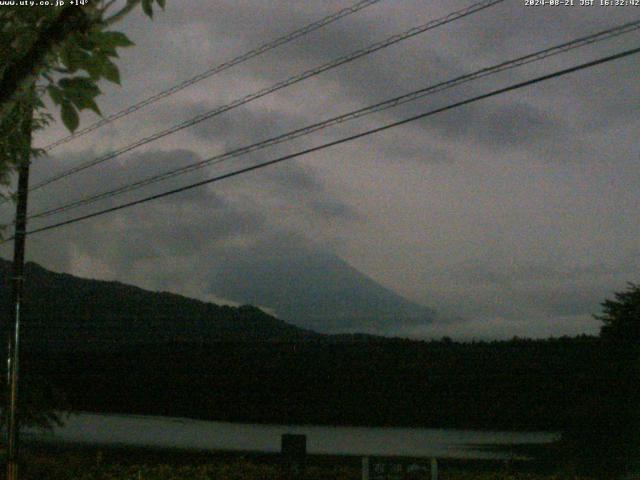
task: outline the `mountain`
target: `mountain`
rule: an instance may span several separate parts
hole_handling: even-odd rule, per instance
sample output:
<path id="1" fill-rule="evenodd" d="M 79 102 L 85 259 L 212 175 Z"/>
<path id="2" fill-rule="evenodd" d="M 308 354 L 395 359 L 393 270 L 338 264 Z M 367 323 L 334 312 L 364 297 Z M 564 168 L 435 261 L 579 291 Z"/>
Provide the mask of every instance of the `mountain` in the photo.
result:
<path id="1" fill-rule="evenodd" d="M 166 292 L 153 292 L 117 282 L 83 279 L 71 275 L 51 272 L 34 263 L 28 262 L 25 267 L 26 282 L 24 299 L 22 332 L 23 344 L 50 347 L 56 346 L 97 349 L 110 348 L 114 345 L 153 344 L 176 342 L 195 344 L 221 340 L 287 340 L 317 337 L 316 333 L 290 325 L 252 306 L 230 307 L 208 303 Z M 3 286 L 0 290 L 0 307 L 4 315 L 9 311 L 11 262 L 0 259 L 0 277 Z"/>
<path id="2" fill-rule="evenodd" d="M 238 302 L 268 307 L 278 317 L 290 323 L 324 333 L 359 332 L 387 334 L 401 326 L 432 323 L 435 318 L 435 311 L 410 301 L 382 286 L 335 255 L 312 248 L 288 245 L 287 249 L 262 246 L 249 253 L 245 252 L 225 259 L 224 265 L 217 270 L 210 280 L 210 293 Z"/>
<path id="3" fill-rule="evenodd" d="M 531 429 L 556 429 L 573 417 L 577 404 L 591 408 L 616 389 L 620 379 L 609 374 L 610 365 L 624 356 L 616 349 L 604 349 L 596 339 L 519 340 L 462 344 L 450 341 L 429 342 L 358 335 L 323 335 L 288 324 L 252 306 L 237 307 L 219 306 L 168 293 L 152 292 L 115 282 L 95 281 L 52 272 L 28 262 L 21 348 L 21 397 L 25 405 L 41 405 L 61 394 L 71 410 L 188 417 L 212 420 L 293 424 L 420 426 L 436 428 Z M 310 272 L 309 278 L 334 279 L 337 284 L 331 292 L 359 281 L 360 303 L 369 292 L 378 292 L 376 308 L 407 305 L 334 258 L 297 258 L 297 267 L 326 269 L 325 273 Z M 10 263 L 0 259 L 0 309 L 8 311 Z M 348 313 L 348 302 L 334 302 Z M 298 292 L 303 290 L 308 277 L 302 277 Z"/>
<path id="4" fill-rule="evenodd" d="M 36 347 L 98 349 L 111 349 L 113 345 L 133 345 L 171 343 L 205 344 L 220 340 L 254 340 L 277 341 L 325 337 L 321 332 L 331 333 L 358 332 L 381 334 L 401 325 L 431 322 L 435 315 L 430 309 L 410 302 L 378 284 L 334 255 L 304 248 L 297 248 L 285 254 L 267 255 L 240 255 L 226 258 L 222 269 L 215 272 L 210 283 L 210 292 L 245 305 L 240 307 L 222 306 L 166 292 L 154 292 L 118 282 L 87 279 L 50 271 L 32 262 L 27 262 L 25 269 L 27 281 L 24 302 L 23 343 Z M 11 263 L 0 258 L 0 279 L 4 288 L 0 288 L 0 306 L 3 316 L 9 309 Z M 353 338 L 336 336 L 332 341 L 346 341 Z"/>

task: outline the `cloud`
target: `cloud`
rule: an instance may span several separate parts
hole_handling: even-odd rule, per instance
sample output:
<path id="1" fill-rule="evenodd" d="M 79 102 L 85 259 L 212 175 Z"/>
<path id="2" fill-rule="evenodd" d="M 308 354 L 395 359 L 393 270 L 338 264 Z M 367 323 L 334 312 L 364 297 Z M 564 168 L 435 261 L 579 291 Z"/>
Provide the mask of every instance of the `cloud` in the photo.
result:
<path id="1" fill-rule="evenodd" d="M 489 318 L 478 318 L 473 320 L 444 323 L 436 323 L 428 326 L 414 327 L 408 327 L 396 330 L 394 335 L 412 338 L 429 339 L 439 339 L 446 336 L 459 341 L 509 339 L 514 337 L 527 338 L 542 338 L 583 335 L 598 335 L 600 323 L 588 315 L 570 316 L 537 317 L 520 320 L 509 319 L 501 317 Z"/>
<path id="2" fill-rule="evenodd" d="M 576 330 L 594 331 L 588 316 L 607 297 L 638 275 L 637 205 L 638 116 L 632 100 L 638 97 L 638 61 L 632 57 L 460 108 L 285 163 L 35 237 L 28 244 L 29 257 L 52 268 L 210 298 L 210 275 L 224 259 L 253 255 L 258 244 L 285 251 L 311 239 L 318 250 L 332 252 L 385 287 L 442 312 L 443 316 L 467 318 L 454 326 L 467 334 L 525 335 Z M 32 212 L 262 140 L 287 131 L 627 21 L 626 9 L 580 8 L 527 8 L 520 2 L 505 3 L 332 70 L 131 152 L 30 196 Z M 426 2 L 407 0 L 401 9 L 391 2 L 382 2 L 248 62 L 235 67 L 53 151 L 54 156 L 34 162 L 32 182 L 258 90 L 383 38 L 468 5 L 465 0 Z M 124 88 L 105 83 L 99 103 L 104 113 L 115 111 L 345 6 L 341 1 L 311 2 L 205 2 L 186 0 L 170 4 L 150 22 L 138 12 L 120 25 L 137 44 L 119 58 Z M 632 47 L 636 37 L 629 35 L 586 47 L 320 132 L 102 203 L 105 207 L 314 146 L 530 78 Z M 35 136 L 39 146 L 65 133 L 58 123 Z M 418 327 L 404 331 L 415 336 L 429 331 Z M 83 126 L 96 118 L 88 112 L 81 117 Z M 73 215 L 93 211 L 87 207 L 73 211 Z M 441 328 L 455 336 L 448 323 Z"/>
<path id="3" fill-rule="evenodd" d="M 505 105 L 488 103 L 445 113 L 432 120 L 428 123 L 428 128 L 437 129 L 452 141 L 465 141 L 465 138 L 477 142 L 494 151 L 518 149 L 537 152 L 552 151 L 557 151 L 557 147 L 572 137 L 572 132 L 568 125 L 564 124 L 538 109 L 520 101 L 516 101 Z"/>
<path id="4" fill-rule="evenodd" d="M 262 203 L 261 198 L 268 197 L 271 202 L 285 204 L 299 197 L 300 215 L 314 219 L 320 225 L 332 225 L 337 221 L 352 220 L 355 216 L 351 209 L 328 194 L 313 169 L 293 164 L 285 171 L 272 170 L 260 180 L 261 191 L 234 187 L 226 189 L 199 188 L 141 205 L 107 214 L 98 218 L 34 236 L 29 240 L 29 258 L 55 270 L 108 279 L 117 279 L 153 289 L 162 289 L 209 298 L 212 292 L 202 291 L 201 282 L 222 263 L 239 252 L 240 256 L 252 254 L 251 246 L 265 238 L 282 231 L 269 206 Z M 80 194 L 85 195 L 120 185 L 120 164 L 106 162 L 99 177 L 74 177 L 73 193 L 61 182 L 51 185 L 45 194 L 38 192 L 33 195 L 32 210 L 39 211 L 59 205 L 60 199 L 73 200 Z M 161 171 L 169 166 L 180 166 L 200 159 L 198 155 L 187 150 L 142 152 L 131 156 L 126 162 L 130 165 L 126 173 L 137 178 Z M 65 216 L 31 222 L 32 227 L 50 224 L 54 221 L 119 204 L 127 199 L 140 197 L 138 192 L 116 199 L 112 199 L 75 210 Z M 62 168 L 61 160 L 54 156 L 43 160 L 53 171 Z M 92 152 L 65 159 L 71 166 L 91 156 Z M 165 190 L 181 180 L 174 180 L 154 187 L 153 191 Z M 205 172 L 199 171 L 195 180 L 205 178 Z M 57 246 L 52 253 L 50 244 Z"/>

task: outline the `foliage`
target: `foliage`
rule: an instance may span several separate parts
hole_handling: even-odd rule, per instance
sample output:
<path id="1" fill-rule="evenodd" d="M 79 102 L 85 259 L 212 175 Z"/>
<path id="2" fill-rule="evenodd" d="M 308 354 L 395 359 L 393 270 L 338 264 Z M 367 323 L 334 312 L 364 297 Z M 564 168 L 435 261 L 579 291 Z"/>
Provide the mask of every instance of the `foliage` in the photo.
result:
<path id="1" fill-rule="evenodd" d="M 260 464 L 245 460 L 231 460 L 223 462 L 194 465 L 150 464 L 120 464 L 116 463 L 100 464 L 92 462 L 81 456 L 67 455 L 63 462 L 59 457 L 40 456 L 29 459 L 26 463 L 29 468 L 25 471 L 27 480 L 46 478 L 52 480 L 207 480 L 278 480 L 284 477 L 278 465 Z M 339 466 L 335 467 L 308 467 L 303 480 L 354 480 L 360 478 L 356 469 Z"/>
<path id="2" fill-rule="evenodd" d="M 33 129 L 43 128 L 52 118 L 46 111 L 43 99 L 47 94 L 54 104 L 59 106 L 61 119 L 69 130 L 73 131 L 79 126 L 79 112 L 86 108 L 100 114 L 96 99 L 101 92 L 97 82 L 103 79 L 120 84 L 120 75 L 114 60 L 118 55 L 118 49 L 132 45 L 131 41 L 123 33 L 109 29 L 111 25 L 122 18 L 140 3 L 144 12 L 151 18 L 153 11 L 153 2 L 164 8 L 165 0 L 127 0 L 124 4 L 113 1 L 89 1 L 84 6 L 68 5 L 54 8 L 47 6 L 0 6 L 0 184 L 8 184 L 11 173 L 23 159 L 24 143 L 30 144 L 30 138 L 26 137 L 21 126 L 24 116 L 34 112 Z M 114 12 L 110 12 L 117 4 L 122 8 Z"/>
<path id="3" fill-rule="evenodd" d="M 22 329 L 23 349 L 27 370 L 44 376 L 63 388 L 72 408 L 79 410 L 149 414 L 256 422 L 380 425 L 495 429 L 558 430 L 566 417 L 586 398 L 599 395 L 595 388 L 609 377 L 602 377 L 598 366 L 609 363 L 595 338 L 564 339 L 463 344 L 445 341 L 425 342 L 368 337 L 351 339 L 313 334 L 287 324 L 255 308 L 220 306 L 166 293 L 151 292 L 119 283 L 81 279 L 70 275 L 53 273 L 30 262 L 26 265 L 25 318 Z M 10 275 L 9 263 L 0 261 L 0 274 Z M 0 290 L 0 307 L 7 305 L 8 297 Z"/>
<path id="4" fill-rule="evenodd" d="M 640 286 L 633 283 L 628 283 L 628 287 L 626 291 L 615 293 L 615 300 L 606 299 L 602 304 L 603 310 L 603 314 L 594 317 L 604 323 L 601 329 L 601 337 L 606 340 L 632 342 L 640 345 Z"/>
<path id="5" fill-rule="evenodd" d="M 74 454 L 51 456 L 38 455 L 27 459 L 25 471 L 26 480 L 38 479 L 61 480 L 242 480 L 279 480 L 284 478 L 282 472 L 277 463 L 258 463 L 250 460 L 230 459 L 214 462 L 186 465 L 162 464 L 97 462 L 89 457 Z M 535 474 L 531 473 L 455 471 L 443 470 L 438 476 L 443 480 L 587 480 L 586 477 Z M 359 468 L 351 466 L 331 465 L 318 466 L 313 465 L 306 468 L 303 480 L 358 480 L 362 477 Z"/>
<path id="6" fill-rule="evenodd" d="M 563 434 L 563 442 L 568 456 L 575 465 L 577 471 L 597 472 L 600 477 L 613 478 L 631 469 L 640 467 L 640 409 L 640 385 L 638 381 L 640 374 L 640 286 L 630 282 L 626 291 L 615 293 L 615 300 L 607 299 L 602 303 L 603 313 L 594 317 L 603 322 L 599 346 L 603 360 L 595 365 L 593 375 L 601 380 L 590 385 L 591 395 L 585 395 L 576 406 Z"/>
<path id="7" fill-rule="evenodd" d="M 490 472 L 483 473 L 475 472 L 451 472 L 453 473 L 439 475 L 440 480 L 588 480 L 587 477 L 577 476 L 573 475 L 567 476 L 563 474 L 553 474 L 549 475 L 525 473 Z"/>
<path id="8" fill-rule="evenodd" d="M 65 6 L 0 6 L 0 186 L 8 186 L 13 171 L 23 162 L 40 153 L 31 147 L 31 132 L 43 128 L 53 118 L 46 110 L 43 99 L 48 95 L 54 104 L 59 106 L 62 121 L 69 130 L 73 131 L 78 127 L 80 110 L 88 109 L 100 114 L 95 98 L 101 93 L 97 83 L 102 79 L 120 84 L 120 75 L 114 60 L 118 55 L 118 49 L 133 44 L 123 33 L 108 28 L 129 13 L 141 0 L 128 0 L 124 2 L 91 0 L 80 7 L 67 1 Z M 23 381 L 19 418 L 22 423 L 47 427 L 60 422 L 60 418 L 53 408 L 62 409 L 59 392 L 41 378 L 30 385 Z M 142 0 L 142 9 L 148 16 L 152 17 L 154 1 L 163 8 L 166 0 Z M 1 389 L 0 397 L 6 396 L 6 390 Z M 118 4 L 119 10 L 112 12 Z"/>
<path id="9" fill-rule="evenodd" d="M 636 374 L 631 371 L 631 351 L 626 344 L 610 344 L 593 337 L 460 343 L 446 339 L 428 342 L 386 338 L 325 336 L 298 329 L 251 307 L 223 307 L 171 294 L 151 292 L 116 282 L 89 280 L 51 272 L 29 262 L 26 269 L 25 320 L 22 331 L 26 370 L 43 376 L 63 389 L 73 410 L 130 413 L 248 422 L 489 429 L 558 431 L 566 428 L 565 440 L 579 440 L 566 448 L 568 462 L 580 463 L 585 472 L 605 451 L 607 460 L 624 461 L 627 450 L 616 447 L 627 440 L 617 433 L 629 434 L 638 402 Z M 8 262 L 0 262 L 0 273 L 9 274 Z M 0 308 L 7 299 L 0 290 Z"/>
<path id="10" fill-rule="evenodd" d="M 26 427 L 35 427 L 45 430 L 51 430 L 56 426 L 63 426 L 64 418 L 69 408 L 64 393 L 43 376 L 27 374 L 21 378 L 21 386 L 20 407 L 18 415 L 20 425 Z M 6 389 L 2 388 L 0 392 L 0 405 L 7 405 Z M 0 427 L 4 428 L 6 424 L 5 408 L 0 413 Z"/>

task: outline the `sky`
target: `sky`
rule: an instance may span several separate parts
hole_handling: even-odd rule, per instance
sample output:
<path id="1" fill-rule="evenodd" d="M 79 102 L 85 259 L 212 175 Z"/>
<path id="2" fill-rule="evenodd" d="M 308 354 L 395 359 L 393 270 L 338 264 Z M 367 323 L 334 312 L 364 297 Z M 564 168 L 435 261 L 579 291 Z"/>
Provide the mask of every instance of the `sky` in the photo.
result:
<path id="1" fill-rule="evenodd" d="M 422 325 L 387 325 L 386 333 L 419 338 L 485 338 L 538 337 L 598 333 L 599 303 L 638 279 L 640 268 L 640 226 L 639 59 L 636 55 L 475 103 L 289 161 L 163 199 L 28 237 L 27 258 L 51 269 L 85 277 L 119 281 L 223 303 L 238 303 L 217 294 L 214 287 L 230 267 L 224 260 L 251 256 L 255 263 L 265 256 L 312 251 L 333 255 L 395 293 L 437 311 L 442 321 Z M 419 35 L 289 87 L 38 190 L 30 195 L 31 214 L 236 148 L 488 66 L 640 18 L 640 7 L 525 6 L 524 0 L 508 0 L 493 7 Z M 469 5 L 474 1 L 384 0 L 299 39 L 200 82 L 146 108 L 55 149 L 32 164 L 32 183 L 371 44 Z M 138 11 L 118 25 L 137 45 L 120 52 L 122 87 L 104 82 L 98 104 L 107 115 L 351 4 L 347 1 L 168 0 L 165 12 L 156 11 L 152 22 Z M 422 100 L 335 127 L 96 204 L 30 223 L 34 228 L 308 148 L 560 69 L 639 46 L 639 31 L 432 95 Z M 56 122 L 33 138 L 38 147 L 67 134 L 55 112 Z M 88 111 L 80 119 L 86 126 L 100 118 Z M 3 245 L 0 254 L 9 259 L 12 248 Z M 10 220 L 10 209 L 4 207 L 2 221 Z"/>

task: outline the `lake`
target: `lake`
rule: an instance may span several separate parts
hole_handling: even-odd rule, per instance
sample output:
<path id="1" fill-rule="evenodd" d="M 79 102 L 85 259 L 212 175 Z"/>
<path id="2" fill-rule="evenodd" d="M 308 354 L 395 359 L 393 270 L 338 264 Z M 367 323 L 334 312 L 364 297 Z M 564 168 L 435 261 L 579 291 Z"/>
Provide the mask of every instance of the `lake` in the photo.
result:
<path id="1" fill-rule="evenodd" d="M 528 445 L 549 443 L 557 439 L 557 434 L 545 432 L 519 432 L 408 428 L 366 427 L 342 427 L 250 424 L 206 421 L 181 418 L 127 415 L 79 413 L 68 417 L 63 427 L 55 427 L 52 432 L 39 432 L 25 429 L 25 437 L 43 441 L 114 445 L 123 445 L 213 450 L 224 450 L 262 452 L 279 452 L 282 433 L 307 434 L 307 450 L 309 454 L 349 455 L 362 456 L 393 456 L 486 459 L 501 459 L 512 458 L 508 450 L 500 452 L 484 450 L 493 445 Z"/>

